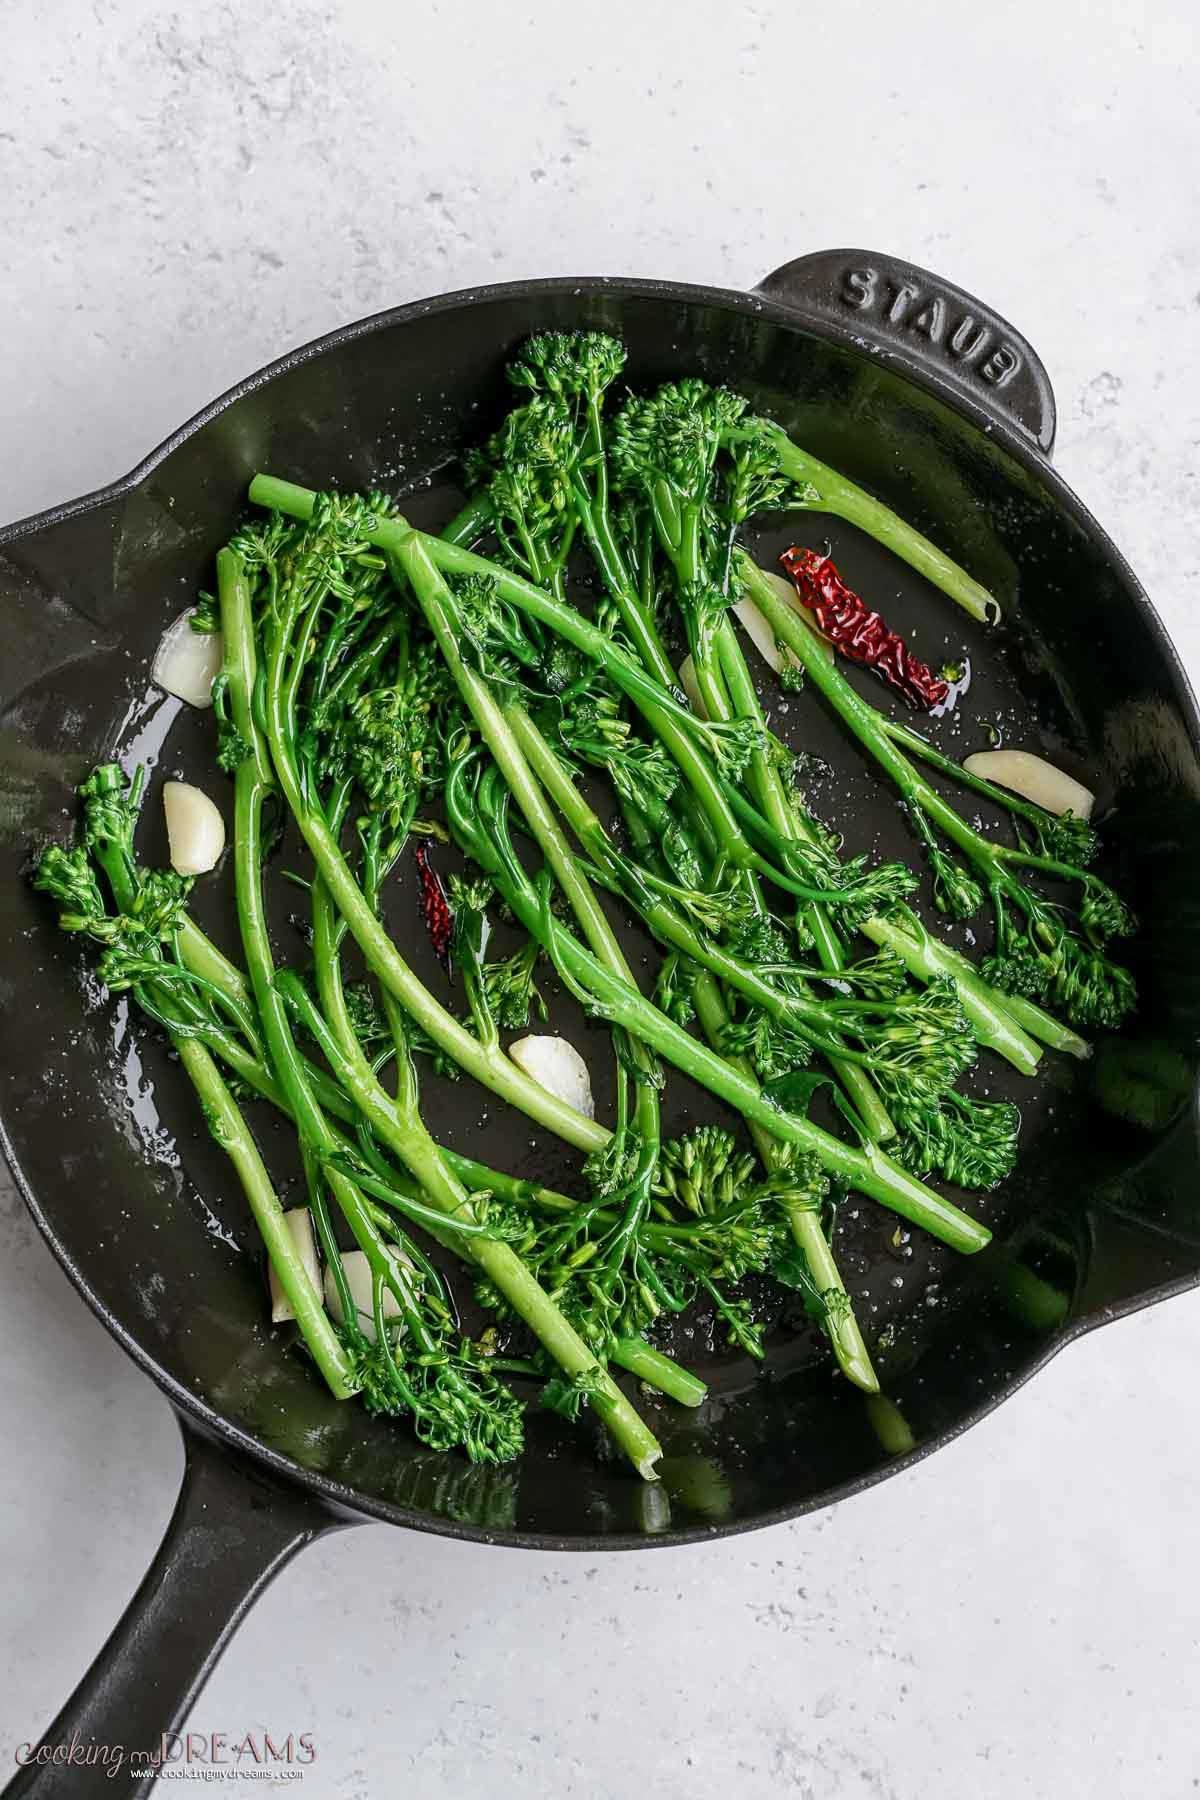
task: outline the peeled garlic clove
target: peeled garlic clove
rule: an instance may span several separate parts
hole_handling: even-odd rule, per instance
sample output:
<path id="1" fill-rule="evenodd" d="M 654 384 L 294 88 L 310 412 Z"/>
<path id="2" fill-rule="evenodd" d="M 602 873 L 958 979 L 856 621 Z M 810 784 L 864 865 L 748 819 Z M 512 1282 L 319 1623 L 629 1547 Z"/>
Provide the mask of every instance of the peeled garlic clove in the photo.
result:
<path id="1" fill-rule="evenodd" d="M 1094 804 L 1094 794 L 1063 771 L 1036 754 L 1019 750 L 994 750 L 975 753 L 965 759 L 963 765 L 965 770 L 1018 794 L 1056 816 L 1071 813 L 1084 822 L 1090 819 Z"/>
<path id="2" fill-rule="evenodd" d="M 832 643 L 818 628 L 812 615 L 801 602 L 793 584 L 775 571 L 764 569 L 759 571 L 772 586 L 780 600 L 787 604 L 805 626 L 814 640 L 821 648 L 826 661 L 832 664 L 835 659 L 835 651 Z M 770 630 L 764 618 L 763 625 Z"/>
<path id="3" fill-rule="evenodd" d="M 343 1253 L 340 1259 L 362 1334 L 372 1342 L 377 1341 L 373 1301 L 373 1278 L 370 1264 L 365 1252 L 356 1250 Z M 324 1286 L 326 1308 L 335 1321 L 344 1323 L 340 1293 L 332 1269 L 326 1268 Z M 389 1288 L 385 1286 L 382 1295 L 382 1309 L 385 1323 L 401 1319 L 403 1315 L 399 1303 Z M 413 1265 L 399 1251 L 388 1249 L 388 1255 L 398 1265 L 410 1271 Z"/>
<path id="4" fill-rule="evenodd" d="M 198 633 L 191 628 L 191 620 L 196 609 L 189 608 L 175 620 L 162 636 L 152 667 L 152 680 L 167 692 L 197 708 L 208 708 L 212 706 L 211 691 L 212 683 L 221 670 L 225 656 L 222 633 Z"/>
<path id="5" fill-rule="evenodd" d="M 745 597 L 734 603 L 733 610 L 754 646 L 768 666 L 777 674 L 784 668 L 797 666 L 798 659 L 790 649 L 778 641 L 772 628 L 752 599 Z"/>
<path id="6" fill-rule="evenodd" d="M 216 866 L 224 850 L 226 837 L 224 821 L 215 803 L 199 789 L 187 783 L 169 781 L 164 784 L 163 797 L 171 865 L 179 875 L 194 876 L 208 872 Z"/>
<path id="7" fill-rule="evenodd" d="M 528 1075 L 555 1096 L 587 1118 L 594 1118 L 594 1103 L 588 1067 L 574 1046 L 561 1037 L 549 1035 L 532 1035 L 516 1041 L 510 1048 L 509 1056 Z"/>
<path id="8" fill-rule="evenodd" d="M 753 599 L 743 596 L 732 608 L 757 651 L 777 675 L 783 668 L 799 666 L 799 659 L 791 649 L 778 641 L 771 626 Z M 800 602 L 793 586 L 772 570 L 760 570 L 761 574 L 804 625 L 826 661 L 833 662 L 834 647 L 818 630 Z M 690 653 L 678 669 L 678 679 L 696 715 L 706 720 L 708 715 L 699 693 L 693 657 Z"/>
<path id="9" fill-rule="evenodd" d="M 693 656 L 689 653 L 677 671 L 679 684 L 686 695 L 693 711 L 700 719 L 707 720 L 708 716 L 701 697 L 697 681 Z"/>
<path id="10" fill-rule="evenodd" d="M 284 1223 L 316 1294 L 321 1292 L 321 1271 L 311 1214 L 308 1208 L 300 1207 L 284 1213 Z M 279 1281 L 275 1268 L 272 1264 L 269 1269 L 269 1283 L 272 1302 L 271 1321 L 277 1324 L 295 1319 L 294 1311 Z"/>

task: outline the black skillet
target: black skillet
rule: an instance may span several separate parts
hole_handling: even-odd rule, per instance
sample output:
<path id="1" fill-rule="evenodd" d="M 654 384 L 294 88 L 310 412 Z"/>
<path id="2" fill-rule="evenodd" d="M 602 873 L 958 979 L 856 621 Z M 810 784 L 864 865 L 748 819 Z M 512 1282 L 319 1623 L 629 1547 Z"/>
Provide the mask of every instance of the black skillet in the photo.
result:
<path id="1" fill-rule="evenodd" d="M 1082 1331 L 1200 1281 L 1199 1156 L 1193 1057 L 1200 1025 L 1200 725 L 1183 669 L 1147 599 L 1111 542 L 1050 468 L 1055 403 L 1040 359 L 1004 320 L 948 283 L 887 257 L 846 250 L 799 259 L 748 294 L 641 281 L 557 280 L 508 285 L 416 303 L 349 327 L 282 360 L 212 405 L 115 486 L 0 532 L 3 659 L 0 726 L 0 1075 L 4 1146 L 39 1229 L 96 1315 L 168 1394 L 182 1425 L 188 1461 L 181 1498 L 155 1562 L 117 1629 L 43 1742 L 151 1747 L 182 1721 L 233 1627 L 272 1575 L 310 1538 L 367 1516 L 466 1539 L 562 1551 L 692 1542 L 793 1517 L 854 1493 L 961 1432 Z M 995 590 L 1006 612 L 998 631 L 981 629 L 852 529 L 808 514 L 763 538 L 762 550 L 828 538 L 850 579 L 907 629 L 925 658 L 969 656 L 971 687 L 937 732 L 956 755 L 986 744 L 989 721 L 1012 743 L 1041 745 L 1099 790 L 1109 844 L 1144 924 L 1135 952 L 1143 999 L 1132 1033 L 1158 1072 L 1168 1045 L 1187 1062 L 1170 1121 L 1139 1130 L 1099 1106 L 1094 1071 L 1049 1057 L 1043 1078 L 1022 1092 L 1025 1149 L 1015 1178 L 976 1205 L 997 1229 L 996 1247 L 969 1263 L 895 1236 L 895 1221 L 862 1204 L 843 1215 L 839 1250 L 904 1426 L 866 1409 L 796 1318 L 783 1317 L 763 1376 L 700 1336 L 689 1345 L 715 1396 L 698 1415 L 648 1406 L 667 1446 L 662 1488 L 647 1494 L 587 1433 L 535 1415 L 520 1467 L 497 1474 L 424 1453 L 405 1432 L 335 1403 L 267 1328 L 253 1232 L 229 1176 L 151 1034 L 122 1032 L 108 1005 L 80 1012 L 80 969 L 22 879 L 31 843 L 67 831 L 75 778 L 111 750 L 154 765 L 177 708 L 148 690 L 148 661 L 162 628 L 204 581 L 258 468 L 316 485 L 383 486 L 409 494 L 408 511 L 432 523 L 451 510 L 453 457 L 500 413 L 505 356 L 531 330 L 585 324 L 623 335 L 635 386 L 693 371 L 738 387 L 816 452 L 883 497 Z M 895 805 L 814 700 L 799 700 L 776 723 L 837 770 L 813 781 L 816 802 L 857 848 L 909 849 Z M 554 1147 L 531 1144 L 528 1124 L 490 1108 L 490 1159 L 568 1179 Z M 428 1086 L 434 1130 L 479 1143 L 481 1096 Z M 175 722 L 158 773 L 210 769 L 203 719 Z M 52 1764 L 17 1775 L 12 1793 L 80 1794 L 92 1777 Z M 104 1792 L 145 1791 L 128 1761 Z M 989 1058 L 978 1079 L 994 1093 L 1005 1085 Z M 220 891 L 204 895 L 215 928 L 225 916 Z M 400 896 L 405 945 L 417 936 Z"/>

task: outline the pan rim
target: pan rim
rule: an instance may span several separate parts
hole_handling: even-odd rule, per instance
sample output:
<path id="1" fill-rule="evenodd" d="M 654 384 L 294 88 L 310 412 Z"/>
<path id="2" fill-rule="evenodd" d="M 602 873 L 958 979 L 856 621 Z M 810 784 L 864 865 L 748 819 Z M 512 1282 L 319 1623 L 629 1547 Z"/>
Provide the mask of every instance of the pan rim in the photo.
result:
<path id="1" fill-rule="evenodd" d="M 602 293 L 674 301 L 761 317 L 784 328 L 816 337 L 891 370 L 933 396 L 1002 448 L 1041 484 L 1105 558 L 1150 629 L 1192 744 L 1200 756 L 1200 703 L 1178 652 L 1146 590 L 1112 539 L 1025 430 L 988 410 L 963 389 L 895 348 L 865 350 L 848 327 L 801 304 L 782 303 L 758 292 L 652 279 L 595 276 L 542 278 L 468 287 L 402 304 L 348 323 L 286 352 L 220 394 L 166 437 L 128 472 L 109 484 L 0 528 L 0 549 L 118 501 L 141 486 L 167 457 L 241 398 L 291 370 L 351 342 L 435 314 L 511 298 L 556 294 L 588 299 Z M 282 1480 L 307 1490 L 338 1516 L 351 1514 L 459 1540 L 521 1549 L 592 1554 L 616 1550 L 671 1548 L 709 1542 L 789 1521 L 840 1503 L 919 1463 L 978 1423 L 1021 1388 L 1066 1346 L 1094 1329 L 1200 1287 L 1200 1271 L 1176 1277 L 1073 1321 L 1051 1338 L 996 1391 L 914 1450 L 808 1498 L 728 1523 L 702 1524 L 651 1534 L 494 1531 L 379 1500 L 273 1450 L 175 1379 L 107 1308 L 41 1208 L 17 1156 L 0 1104 L 0 1147 L 37 1228 L 71 1283 L 116 1342 L 165 1394 L 178 1414 Z M 1200 1117 L 1200 1095 L 1192 1107 Z"/>

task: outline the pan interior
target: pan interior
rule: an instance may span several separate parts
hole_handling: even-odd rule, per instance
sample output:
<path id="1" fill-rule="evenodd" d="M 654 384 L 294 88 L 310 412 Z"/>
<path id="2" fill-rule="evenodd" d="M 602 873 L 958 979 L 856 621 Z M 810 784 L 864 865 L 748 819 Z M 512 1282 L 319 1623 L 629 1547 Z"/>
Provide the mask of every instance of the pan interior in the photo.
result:
<path id="1" fill-rule="evenodd" d="M 527 1453 L 517 1467 L 495 1472 L 422 1451 L 408 1431 L 331 1401 L 310 1367 L 268 1328 L 256 1236 L 231 1171 L 201 1125 L 186 1082 L 154 1035 L 97 991 L 22 879 L 32 845 L 68 833 L 74 780 L 108 754 L 151 768 L 145 854 L 162 856 L 156 784 L 180 776 L 220 794 L 210 749 L 211 715 L 192 713 L 148 685 L 149 662 L 164 626 L 211 578 L 211 557 L 238 517 L 249 475 L 263 467 L 315 486 L 379 486 L 404 495 L 410 516 L 435 525 L 454 510 L 454 456 L 501 414 L 505 355 L 532 329 L 599 324 L 625 336 L 634 387 L 692 371 L 737 386 L 815 451 L 879 494 L 991 585 L 1006 609 L 1002 628 L 983 629 L 851 527 L 810 513 L 772 522 L 757 542 L 764 562 L 790 541 L 830 546 L 840 569 L 932 664 L 964 662 L 970 686 L 930 734 L 956 758 L 995 741 L 1042 750 L 1097 789 L 1111 863 L 1144 920 L 1135 955 L 1143 998 L 1132 1036 L 1189 1054 L 1200 1025 L 1194 942 L 1200 907 L 1200 765 L 1166 646 L 1105 547 L 1027 466 L 888 368 L 742 304 L 609 287 L 591 292 L 558 284 L 426 312 L 342 340 L 240 394 L 117 499 L 11 542 L 0 558 L 8 703 L 0 729 L 0 884 L 3 1119 L 15 1160 L 57 1242 L 109 1317 L 170 1380 L 271 1449 L 386 1514 L 439 1527 L 577 1541 L 600 1535 L 719 1529 L 811 1503 L 884 1469 L 897 1449 L 935 1440 L 1006 1389 L 1071 1322 L 1141 1289 L 1196 1273 L 1200 1249 L 1170 1158 L 1193 1144 L 1191 1120 L 1149 1137 L 1098 1107 L 1092 1069 L 1050 1054 L 1033 1084 L 985 1054 L 970 1081 L 975 1093 L 1016 1098 L 1024 1116 L 1020 1166 L 1000 1191 L 964 1200 L 997 1231 L 995 1248 L 967 1263 L 856 1197 L 840 1214 L 836 1249 L 896 1413 L 869 1404 L 834 1373 L 821 1343 L 795 1308 L 782 1312 L 765 1371 L 729 1351 L 702 1325 L 687 1328 L 676 1347 L 711 1382 L 712 1398 L 696 1413 L 643 1400 L 665 1447 L 663 1490 L 648 1496 L 592 1432 L 530 1409 Z M 815 807 L 854 850 L 918 860 L 892 790 L 877 779 L 817 698 L 764 691 L 776 731 L 812 759 L 805 782 Z M 423 1092 L 434 1135 L 570 1190 L 578 1160 L 480 1090 L 426 1076 Z M 446 983 L 415 928 L 414 897 L 402 874 L 389 900 L 406 952 L 439 993 Z M 222 873 L 196 886 L 200 920 L 232 952 L 230 879 Z M 287 1132 L 257 1108 L 254 1123 L 285 1190 L 298 1180 Z M 667 1127 L 721 1115 L 713 1101 L 670 1079 Z M 275 921 L 278 960 L 303 961 L 303 944 L 285 904 Z M 582 1043 L 577 1010 L 553 995 L 553 1026 Z M 603 1117 L 607 1050 L 592 1040 Z M 630 931 L 635 967 L 648 946 Z"/>

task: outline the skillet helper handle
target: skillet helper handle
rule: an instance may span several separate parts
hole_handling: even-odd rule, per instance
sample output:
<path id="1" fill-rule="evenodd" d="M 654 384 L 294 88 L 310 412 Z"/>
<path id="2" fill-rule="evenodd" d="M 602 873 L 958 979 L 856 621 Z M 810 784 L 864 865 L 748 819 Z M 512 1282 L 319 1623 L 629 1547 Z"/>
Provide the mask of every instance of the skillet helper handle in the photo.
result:
<path id="1" fill-rule="evenodd" d="M 120 538 L 123 500 L 100 495 L 9 525 L 0 525 L 0 714 L 5 713 L 25 690 L 116 641 L 120 633 L 124 590 L 120 581 Z"/>
<path id="2" fill-rule="evenodd" d="M 1200 1095 L 1194 1092 L 1182 1115 L 1128 1171 L 1104 1185 L 1093 1211 L 1090 1255 L 1076 1310 L 1081 1331 L 1096 1327 L 1160 1299 L 1194 1288 L 1200 1279 L 1200 1221 L 1197 1217 L 1196 1198 L 1200 1169 Z"/>
<path id="3" fill-rule="evenodd" d="M 4 1790 L 4 1800 L 77 1800 L 83 1792 L 119 1796 L 149 1793 L 163 1748 L 177 1764 L 187 1757 L 181 1727 L 234 1630 L 264 1589 L 297 1552 L 325 1532 L 350 1523 L 301 1490 L 284 1484 L 203 1438 L 181 1419 L 187 1461 L 179 1499 L 155 1559 L 117 1626 L 61 1712 L 40 1737 L 17 1748 L 19 1772 Z"/>
<path id="4" fill-rule="evenodd" d="M 801 256 L 773 271 L 759 283 L 757 291 L 782 304 L 848 329 L 861 341 L 971 401 L 977 408 L 1028 435 L 1047 457 L 1053 449 L 1057 410 L 1047 370 L 1032 346 L 1002 316 L 955 285 L 903 259 L 859 249 L 839 249 Z"/>

